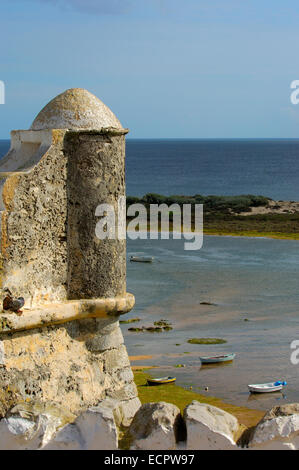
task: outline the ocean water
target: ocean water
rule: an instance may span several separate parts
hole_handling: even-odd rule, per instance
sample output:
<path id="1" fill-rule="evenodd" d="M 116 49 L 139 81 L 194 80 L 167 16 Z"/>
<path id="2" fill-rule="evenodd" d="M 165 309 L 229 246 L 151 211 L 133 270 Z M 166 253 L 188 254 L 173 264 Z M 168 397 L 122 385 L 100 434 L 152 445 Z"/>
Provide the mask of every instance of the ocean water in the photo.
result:
<path id="1" fill-rule="evenodd" d="M 191 195 L 198 194 L 209 195 L 213 194 L 218 195 L 258 194 L 279 200 L 299 200 L 299 140 L 127 140 L 127 195 L 141 196 L 149 192 L 153 192 L 168 195 L 178 194 Z"/>
<path id="2" fill-rule="evenodd" d="M 10 142 L 9 140 L 0 140 L 0 158 L 2 158 L 7 152 L 9 150 Z"/>
<path id="3" fill-rule="evenodd" d="M 127 185 L 127 194 L 133 196 L 141 196 L 147 193 L 152 192 L 168 195 L 179 194 L 190 195 L 199 194 L 208 195 L 212 194 L 219 195 L 259 194 L 279 200 L 299 200 L 299 140 L 294 139 L 290 140 L 187 140 L 178 139 L 166 140 L 139 140 L 127 139 L 126 177 Z M 9 141 L 0 141 L 0 158 L 6 153 L 9 147 Z"/>

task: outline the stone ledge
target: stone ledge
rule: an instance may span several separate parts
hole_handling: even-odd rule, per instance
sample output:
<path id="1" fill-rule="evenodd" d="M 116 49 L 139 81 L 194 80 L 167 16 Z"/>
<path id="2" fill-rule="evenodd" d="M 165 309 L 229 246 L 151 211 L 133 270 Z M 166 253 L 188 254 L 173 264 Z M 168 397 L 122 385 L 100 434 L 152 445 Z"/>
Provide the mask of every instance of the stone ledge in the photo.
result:
<path id="1" fill-rule="evenodd" d="M 105 127 L 104 127 L 100 129 L 67 129 L 66 131 L 66 135 L 76 135 L 80 134 L 84 135 L 109 135 L 118 136 L 125 135 L 129 133 L 129 129 L 127 128 L 126 128 Z"/>
<path id="2" fill-rule="evenodd" d="M 0 313 L 0 334 L 9 333 L 13 332 L 38 328 L 89 318 L 105 318 L 122 315 L 129 312 L 133 307 L 135 303 L 135 299 L 132 294 L 127 293 L 122 297 L 110 298 L 88 299 L 75 300 L 52 304 L 45 305 L 31 309 L 23 308 L 23 315 L 19 316 L 14 313 Z"/>

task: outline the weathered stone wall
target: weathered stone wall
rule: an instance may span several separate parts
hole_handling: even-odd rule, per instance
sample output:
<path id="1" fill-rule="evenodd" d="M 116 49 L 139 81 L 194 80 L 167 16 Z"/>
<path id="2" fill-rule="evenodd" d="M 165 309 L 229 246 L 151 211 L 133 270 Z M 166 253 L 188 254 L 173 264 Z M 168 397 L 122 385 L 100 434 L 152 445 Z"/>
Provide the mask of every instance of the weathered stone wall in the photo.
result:
<path id="1" fill-rule="evenodd" d="M 137 397 L 137 390 L 134 382 L 129 360 L 117 318 L 105 319 L 88 319 L 75 321 L 64 324 L 27 331 L 1 334 L 0 341 L 0 416 L 4 416 L 7 411 L 14 405 L 22 401 L 29 402 L 36 400 L 44 402 L 53 401 L 66 407 L 71 412 L 77 415 L 83 410 L 108 398 L 122 402 L 127 402 Z"/>
<path id="2" fill-rule="evenodd" d="M 96 237 L 95 228 L 98 219 L 95 214 L 97 206 L 102 203 L 112 204 L 115 209 L 117 223 L 118 208 L 117 204 L 120 196 L 125 196 L 125 131 L 106 132 L 96 131 L 64 131 L 52 130 L 53 141 L 51 146 L 30 171 L 24 172 L 19 169 L 14 173 L 2 175 L 3 186 L 2 197 L 5 210 L 1 212 L 1 271 L 0 278 L 2 287 L 9 287 L 14 294 L 24 296 L 27 308 L 47 303 L 72 299 L 106 297 L 112 297 L 125 294 L 126 288 L 126 240 L 100 240 Z"/>
<path id="3" fill-rule="evenodd" d="M 125 196 L 125 140 L 124 135 L 103 134 L 95 132 L 69 132 L 65 138 L 64 152 L 68 157 L 67 191 L 68 213 L 68 299 L 104 297 L 111 297 L 124 294 L 126 290 L 126 240 L 101 240 L 97 238 L 95 232 L 98 219 L 95 215 L 96 209 L 99 204 L 111 204 L 114 208 L 117 225 L 118 207 L 118 200 L 121 196 Z"/>
<path id="4" fill-rule="evenodd" d="M 0 278 L 2 287 L 9 287 L 15 295 L 25 297 L 27 307 L 58 300 L 65 300 L 67 296 L 67 244 L 66 233 L 67 211 L 66 191 L 67 159 L 63 151 L 63 145 L 64 131 L 52 131 L 53 140 L 52 145 L 30 172 L 21 172 L 17 170 L 15 174 L 11 174 L 3 181 L 2 196 L 5 209 L 1 214 L 1 269 Z"/>

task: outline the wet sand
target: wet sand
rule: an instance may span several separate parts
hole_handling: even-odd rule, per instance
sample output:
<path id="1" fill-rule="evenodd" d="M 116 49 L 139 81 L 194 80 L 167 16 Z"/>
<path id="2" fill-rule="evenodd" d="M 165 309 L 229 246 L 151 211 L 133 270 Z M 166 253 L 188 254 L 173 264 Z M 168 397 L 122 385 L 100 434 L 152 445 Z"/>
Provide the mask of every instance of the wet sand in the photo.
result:
<path id="1" fill-rule="evenodd" d="M 138 356 L 131 356 L 129 357 L 130 361 L 140 361 L 150 359 L 154 358 L 153 357 L 152 355 L 140 355 Z"/>

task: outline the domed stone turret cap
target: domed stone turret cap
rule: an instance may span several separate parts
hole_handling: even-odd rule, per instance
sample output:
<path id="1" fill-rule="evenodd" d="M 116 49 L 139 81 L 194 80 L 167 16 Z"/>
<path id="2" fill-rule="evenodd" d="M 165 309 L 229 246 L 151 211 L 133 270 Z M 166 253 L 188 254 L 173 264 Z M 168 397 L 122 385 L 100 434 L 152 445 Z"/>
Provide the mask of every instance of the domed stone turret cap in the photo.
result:
<path id="1" fill-rule="evenodd" d="M 123 129 L 122 125 L 111 110 L 100 100 L 94 95 L 84 89 L 79 88 L 67 89 L 64 93 L 59 95 L 47 104 L 40 112 L 32 124 L 30 130 L 59 129 L 81 129 L 98 130 L 104 128 L 111 128 Z"/>

